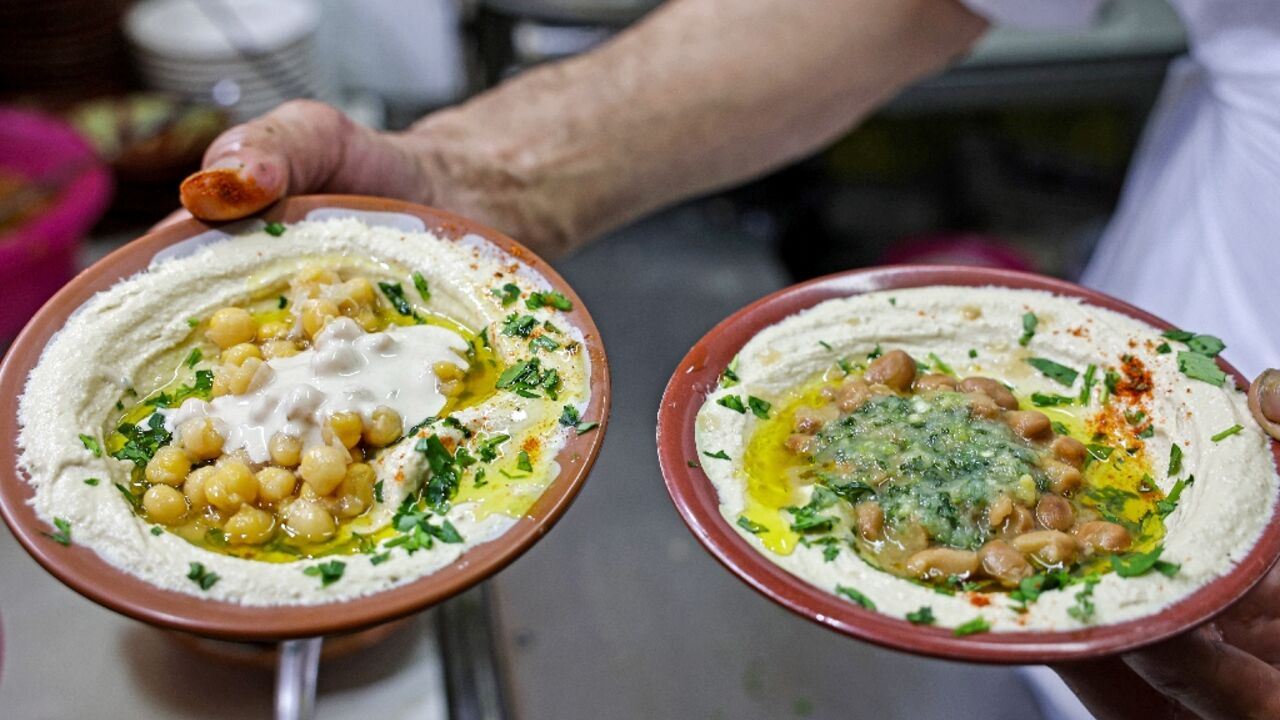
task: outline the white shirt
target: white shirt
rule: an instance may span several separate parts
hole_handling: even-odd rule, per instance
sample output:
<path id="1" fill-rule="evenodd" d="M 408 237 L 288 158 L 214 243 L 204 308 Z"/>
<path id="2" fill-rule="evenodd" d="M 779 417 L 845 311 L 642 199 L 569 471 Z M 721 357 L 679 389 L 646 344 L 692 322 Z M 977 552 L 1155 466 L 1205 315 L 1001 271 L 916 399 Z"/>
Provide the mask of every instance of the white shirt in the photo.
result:
<path id="1" fill-rule="evenodd" d="M 1170 0 L 1189 32 L 1189 54 L 1173 63 L 1132 164 L 1121 200 L 1082 278 L 1083 283 L 1142 307 L 1185 329 L 1217 335 L 1229 346 L 1223 355 L 1250 379 L 1266 367 L 1280 364 L 1280 0 Z M 1088 24 L 1103 0 L 964 0 L 969 7 L 994 23 L 1033 29 L 1076 27 Z M 1050 720 L 1077 720 L 1091 717 L 1048 668 L 1026 668 L 1024 672 Z"/>
<path id="2" fill-rule="evenodd" d="M 1083 277 L 1083 283 L 1136 304 L 1183 328 L 1220 336 L 1228 347 L 1223 356 L 1251 378 L 1267 366 L 1280 365 L 1280 0 L 1171 0 L 1189 32 L 1189 54 L 1173 63 L 1134 160 L 1118 207 Z M 965 0 L 969 6 L 995 23 L 1031 28 L 1071 27 L 1088 23 L 1102 0 Z"/>

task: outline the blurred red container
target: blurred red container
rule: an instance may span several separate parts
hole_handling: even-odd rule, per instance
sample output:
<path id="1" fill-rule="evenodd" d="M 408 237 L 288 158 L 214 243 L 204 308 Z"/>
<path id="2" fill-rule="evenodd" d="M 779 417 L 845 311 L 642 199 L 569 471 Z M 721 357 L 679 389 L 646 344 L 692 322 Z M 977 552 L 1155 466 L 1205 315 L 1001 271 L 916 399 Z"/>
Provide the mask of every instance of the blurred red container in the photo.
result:
<path id="1" fill-rule="evenodd" d="M 15 173 L 35 182 L 60 180 L 47 207 L 0 236 L 0 344 L 11 339 L 31 317 L 37 309 L 76 273 L 76 250 L 81 239 L 101 216 L 111 197 L 112 180 L 109 170 L 97 157 L 93 149 L 74 129 L 57 119 L 31 111 L 0 108 L 0 171 Z"/>

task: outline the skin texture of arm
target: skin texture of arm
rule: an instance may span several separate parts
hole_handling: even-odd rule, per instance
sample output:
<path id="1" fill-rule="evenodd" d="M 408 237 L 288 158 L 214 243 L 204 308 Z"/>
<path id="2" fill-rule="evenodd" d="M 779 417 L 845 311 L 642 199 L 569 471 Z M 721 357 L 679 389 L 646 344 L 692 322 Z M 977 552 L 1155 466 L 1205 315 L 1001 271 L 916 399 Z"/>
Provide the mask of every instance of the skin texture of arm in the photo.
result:
<path id="1" fill-rule="evenodd" d="M 269 115 L 226 132 L 206 152 L 205 170 L 183 183 L 183 203 L 197 218 L 228 219 L 253 212 L 287 193 L 348 192 L 399 197 L 439 206 L 495 225 L 543 254 L 554 255 L 665 204 L 745 180 L 809 153 L 831 141 L 908 83 L 938 70 L 969 49 L 987 23 L 951 0 L 671 0 L 605 46 L 579 58 L 536 68 L 464 104 L 435 113 L 401 134 L 383 134 L 356 125 L 331 108 L 315 102 L 290 102 Z"/>

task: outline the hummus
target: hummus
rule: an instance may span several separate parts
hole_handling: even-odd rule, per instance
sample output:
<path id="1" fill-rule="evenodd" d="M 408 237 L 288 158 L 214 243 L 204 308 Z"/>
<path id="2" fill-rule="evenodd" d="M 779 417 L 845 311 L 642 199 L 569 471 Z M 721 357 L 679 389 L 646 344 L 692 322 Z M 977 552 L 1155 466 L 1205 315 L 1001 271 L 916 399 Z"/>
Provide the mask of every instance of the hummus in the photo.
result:
<path id="1" fill-rule="evenodd" d="M 744 346 L 696 416 L 697 460 L 718 491 L 722 516 L 769 560 L 819 588 L 894 617 L 956 629 L 957 635 L 983 631 L 1064 630 L 1131 620 L 1158 612 L 1223 574 L 1248 553 L 1271 516 L 1279 484 L 1268 441 L 1251 419 L 1244 394 L 1211 361 L 1223 346 L 1213 337 L 1157 329 L 1121 314 L 1041 291 L 937 286 L 860 295 L 825 302 L 762 330 Z M 796 453 L 815 464 L 832 439 L 803 427 L 802 418 L 821 390 L 872 379 L 867 367 L 892 349 L 906 352 L 920 366 L 916 389 L 924 375 L 950 384 L 976 375 L 997 380 L 1012 393 L 1007 425 L 1021 432 L 1011 415 L 1052 421 L 1039 447 L 1057 439 L 1088 451 L 1072 484 L 1062 489 L 1040 473 L 1058 460 L 1026 455 L 1035 471 L 1021 478 L 1035 499 L 1037 491 L 1070 499 L 1081 518 L 1061 528 L 1080 559 L 1071 563 L 1025 551 L 1035 575 L 997 584 L 983 566 L 953 576 L 925 574 L 918 562 L 892 572 L 871 551 L 891 539 L 887 509 L 884 536 L 862 538 L 858 502 L 870 497 L 888 508 L 884 487 L 903 482 L 908 462 L 899 457 L 853 501 L 830 492 L 849 489 L 821 472 L 789 473 Z M 974 554 L 1002 532 L 992 521 L 995 503 L 978 496 L 973 524 L 948 533 L 929 532 L 934 542 Z M 915 427 L 924 427 L 931 413 L 964 394 L 944 392 L 932 407 L 911 392 L 872 383 L 872 399 L 861 408 L 878 408 L 876 396 L 904 407 Z M 1087 519 L 1128 528 L 1123 545 L 1111 550 L 1084 541 L 1079 523 Z M 873 409 L 843 414 L 829 425 L 875 442 Z M 926 525 L 921 502 L 900 512 L 909 524 Z M 858 466 L 860 449 L 836 456 L 835 467 Z M 901 452 L 911 452 L 908 433 L 897 435 Z M 1020 503 L 1016 475 L 1006 495 Z M 918 452 L 911 467 L 930 471 Z M 917 500 L 921 489 L 898 487 Z M 777 460 L 787 444 L 793 459 Z"/>
<path id="2" fill-rule="evenodd" d="M 89 299 L 48 343 L 19 400 L 20 464 L 34 487 L 33 507 L 54 529 L 52 541 L 88 546 L 108 562 L 161 588 L 246 605 L 317 604 L 369 594 L 420 578 L 453 563 L 472 546 L 494 539 L 516 523 L 560 472 L 555 457 L 573 433 L 592 432 L 598 419 L 583 417 L 590 398 L 590 367 L 582 333 L 565 315 L 572 304 L 535 271 L 482 238 L 470 235 L 457 242 L 346 219 L 269 226 L 200 247 L 190 254 L 161 261 Z"/>

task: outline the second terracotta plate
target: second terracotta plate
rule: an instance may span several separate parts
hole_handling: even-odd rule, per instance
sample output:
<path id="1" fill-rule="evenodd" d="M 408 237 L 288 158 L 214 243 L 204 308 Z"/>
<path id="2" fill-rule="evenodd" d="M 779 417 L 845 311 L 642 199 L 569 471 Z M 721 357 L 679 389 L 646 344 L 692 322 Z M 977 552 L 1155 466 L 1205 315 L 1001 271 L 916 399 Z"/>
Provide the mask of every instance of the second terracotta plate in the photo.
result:
<path id="1" fill-rule="evenodd" d="M 1227 608 L 1259 581 L 1280 555 L 1280 524 L 1270 522 L 1254 547 L 1236 566 L 1173 606 L 1138 620 L 1071 631 L 1039 632 L 1029 631 L 986 633 L 956 637 L 950 629 L 915 625 L 904 620 L 861 608 L 814 586 L 780 568 L 744 540 L 720 514 L 718 492 L 699 467 L 690 467 L 689 460 L 699 457 L 694 436 L 695 417 L 725 367 L 757 332 L 789 316 L 829 299 L 875 291 L 930 286 L 994 286 L 1048 291 L 1131 316 L 1162 329 L 1171 324 L 1117 299 L 1068 282 L 1026 273 L 966 267 L 932 266 L 902 266 L 853 271 L 821 278 L 776 292 L 737 312 L 707 333 L 684 358 L 669 381 L 660 406 L 657 441 L 660 462 L 668 492 L 690 530 L 714 557 L 751 587 L 791 611 L 846 635 L 893 649 L 942 658 L 993 663 L 1042 663 L 1088 659 L 1135 649 L 1190 630 Z M 1244 389 L 1248 382 L 1234 369 L 1220 359 L 1219 364 Z M 1271 442 L 1274 457 L 1280 466 L 1280 443 Z"/>

